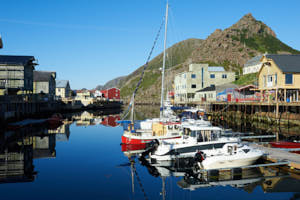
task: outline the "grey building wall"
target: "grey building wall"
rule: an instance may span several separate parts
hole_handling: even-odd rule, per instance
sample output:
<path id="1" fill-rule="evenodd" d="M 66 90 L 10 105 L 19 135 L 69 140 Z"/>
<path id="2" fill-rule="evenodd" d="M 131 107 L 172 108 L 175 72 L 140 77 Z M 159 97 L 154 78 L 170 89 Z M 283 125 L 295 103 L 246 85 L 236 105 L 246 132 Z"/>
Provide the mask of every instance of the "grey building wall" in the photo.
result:
<path id="1" fill-rule="evenodd" d="M 33 91 L 33 67 L 29 65 L 24 66 L 8 65 L 0 65 L 0 88 L 17 89 L 31 91 Z"/>
<path id="2" fill-rule="evenodd" d="M 196 101 L 199 101 L 199 97 L 195 97 L 196 91 L 197 91 L 209 86 L 213 85 L 218 86 L 216 85 L 221 85 L 235 81 L 235 73 L 226 71 L 210 71 L 208 64 L 189 64 L 189 72 L 184 72 L 176 75 L 174 79 L 174 87 L 175 95 L 174 99 L 175 103 L 184 103 Z"/>

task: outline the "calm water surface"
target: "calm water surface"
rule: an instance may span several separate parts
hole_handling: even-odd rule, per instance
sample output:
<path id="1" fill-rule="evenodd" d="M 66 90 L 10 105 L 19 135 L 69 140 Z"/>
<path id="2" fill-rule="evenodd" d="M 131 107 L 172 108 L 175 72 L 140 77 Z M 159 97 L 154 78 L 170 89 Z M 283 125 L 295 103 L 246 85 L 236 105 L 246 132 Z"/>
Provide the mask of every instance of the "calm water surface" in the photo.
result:
<path id="1" fill-rule="evenodd" d="M 73 122 L 68 121 L 56 130 L 50 130 L 39 128 L 21 132 L 8 132 L 1 135 L 1 139 L 0 188 L 0 199 L 52 199 L 164 199 L 253 199 L 300 199 L 300 185 L 299 180 L 292 178 L 290 174 L 279 172 L 275 169 L 266 169 L 262 171 L 257 169 L 245 173 L 241 176 L 226 177 L 226 175 L 215 175 L 202 180 L 186 175 L 184 167 L 179 169 L 175 166 L 157 169 L 143 166 L 137 158 L 133 157 L 131 166 L 128 158 L 121 150 L 120 144 L 122 132 L 122 128 L 114 125 L 113 120 L 117 119 L 115 114 L 110 118 L 103 116 L 94 116 L 89 113 L 85 113 L 71 118 Z M 165 197 L 162 192 L 163 179 L 165 184 Z M 149 170 L 156 176 L 150 175 Z"/>

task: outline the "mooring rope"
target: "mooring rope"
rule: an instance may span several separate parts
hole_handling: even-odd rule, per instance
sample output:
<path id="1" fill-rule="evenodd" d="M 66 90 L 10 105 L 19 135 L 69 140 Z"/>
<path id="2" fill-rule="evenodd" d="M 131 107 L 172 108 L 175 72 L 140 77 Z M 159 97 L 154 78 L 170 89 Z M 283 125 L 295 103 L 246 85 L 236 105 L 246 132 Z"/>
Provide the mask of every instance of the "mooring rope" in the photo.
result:
<path id="1" fill-rule="evenodd" d="M 148 64 L 152 55 L 154 49 L 158 40 L 160 33 L 164 24 L 165 18 L 164 18 L 161 24 L 157 34 L 154 41 L 153 45 L 147 59 L 146 63 L 143 68 L 143 70 L 141 74 L 140 78 L 136 86 L 132 96 L 131 99 L 130 103 L 127 109 L 123 118 L 121 119 L 124 120 L 127 116 L 128 114 L 133 102 L 131 101 L 134 101 L 134 98 L 139 88 L 143 78 L 145 71 L 148 66 Z"/>
<path id="2" fill-rule="evenodd" d="M 136 176 L 136 180 L 137 179 L 142 192 L 143 192 L 144 198 L 147 200 L 148 200 L 148 198 L 144 189 L 143 184 L 142 186 L 142 181 L 140 179 L 136 170 L 135 166 L 133 164 L 133 170 Z"/>

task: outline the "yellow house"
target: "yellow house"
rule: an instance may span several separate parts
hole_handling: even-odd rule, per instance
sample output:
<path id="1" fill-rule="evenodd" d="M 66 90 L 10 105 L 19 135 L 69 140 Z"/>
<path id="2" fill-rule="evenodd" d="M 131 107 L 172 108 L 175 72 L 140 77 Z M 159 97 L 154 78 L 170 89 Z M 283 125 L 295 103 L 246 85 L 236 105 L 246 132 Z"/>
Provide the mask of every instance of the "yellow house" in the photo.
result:
<path id="1" fill-rule="evenodd" d="M 266 54 L 261 58 L 262 66 L 258 73 L 258 88 L 261 94 L 261 101 L 266 101 L 271 102 L 269 101 L 297 102 L 299 101 L 300 83 L 300 55 L 278 55 Z"/>

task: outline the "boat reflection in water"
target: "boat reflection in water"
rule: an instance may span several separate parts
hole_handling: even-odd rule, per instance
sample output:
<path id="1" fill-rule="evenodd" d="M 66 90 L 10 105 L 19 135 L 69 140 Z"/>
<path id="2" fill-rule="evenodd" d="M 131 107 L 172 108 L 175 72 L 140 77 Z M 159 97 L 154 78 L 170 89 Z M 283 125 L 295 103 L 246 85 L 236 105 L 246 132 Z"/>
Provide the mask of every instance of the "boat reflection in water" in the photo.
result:
<path id="1" fill-rule="evenodd" d="M 193 160 L 184 158 L 178 159 L 171 161 L 158 161 L 150 164 L 149 160 L 143 157 L 137 157 L 144 152 L 140 151 L 125 151 L 124 153 L 129 159 L 131 164 L 135 162 L 131 160 L 138 158 L 139 162 L 142 166 L 146 167 L 149 173 L 150 174 L 155 177 L 160 177 L 162 180 L 162 198 L 166 200 L 166 179 L 174 177 L 183 177 L 177 182 L 177 186 L 182 189 L 192 191 L 199 190 L 210 187 L 221 187 L 229 186 L 234 188 L 241 189 L 249 193 L 253 192 L 255 188 L 260 187 L 265 193 L 282 192 L 295 192 L 296 198 L 299 191 L 300 185 L 300 176 L 296 174 L 290 173 L 280 168 L 276 167 L 239 168 L 236 168 L 228 170 L 217 170 L 199 171 L 195 170 L 195 164 Z"/>

